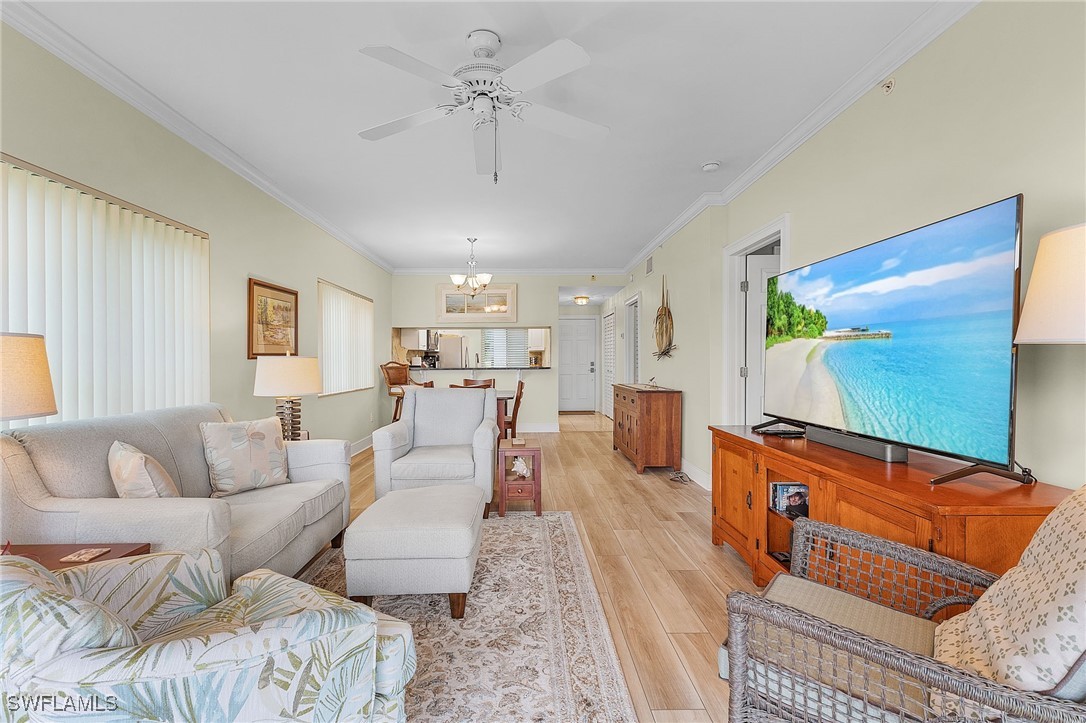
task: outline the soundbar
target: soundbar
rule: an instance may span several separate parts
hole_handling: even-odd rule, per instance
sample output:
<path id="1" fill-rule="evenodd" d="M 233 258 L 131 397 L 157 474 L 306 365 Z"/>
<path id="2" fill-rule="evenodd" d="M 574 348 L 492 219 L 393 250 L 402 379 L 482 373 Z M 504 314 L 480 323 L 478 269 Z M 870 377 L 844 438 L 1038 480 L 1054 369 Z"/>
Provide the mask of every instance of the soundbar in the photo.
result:
<path id="1" fill-rule="evenodd" d="M 908 449 L 902 446 L 856 436 L 819 427 L 809 424 L 806 428 L 806 438 L 811 441 L 842 449 L 891 463 L 908 462 Z"/>

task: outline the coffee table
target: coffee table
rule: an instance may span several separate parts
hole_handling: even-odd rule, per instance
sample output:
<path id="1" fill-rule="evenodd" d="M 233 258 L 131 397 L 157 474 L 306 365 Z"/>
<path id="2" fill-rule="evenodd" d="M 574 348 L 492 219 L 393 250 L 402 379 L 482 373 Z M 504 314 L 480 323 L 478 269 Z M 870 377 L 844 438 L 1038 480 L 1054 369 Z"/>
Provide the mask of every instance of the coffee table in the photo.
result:
<path id="1" fill-rule="evenodd" d="M 95 562 L 133 556 L 150 553 L 150 543 L 114 543 L 104 542 L 102 543 L 65 544 L 33 544 L 11 545 L 10 554 L 22 556 L 36 561 L 49 570 L 59 570 L 85 563 L 78 563 L 60 562 L 60 558 L 80 550 L 88 548 L 110 548 L 110 551 L 90 561 Z"/>
<path id="2" fill-rule="evenodd" d="M 512 439 L 501 439 L 499 443 L 498 456 L 499 502 L 499 516 L 504 517 L 508 500 L 530 499 L 534 501 L 534 508 L 537 516 L 541 516 L 542 512 L 541 483 L 542 479 L 542 452 L 538 442 L 526 441 L 524 445 L 514 445 Z M 530 476 L 526 478 L 519 477 L 508 468 L 507 462 L 516 457 L 523 457 L 530 460 Z"/>

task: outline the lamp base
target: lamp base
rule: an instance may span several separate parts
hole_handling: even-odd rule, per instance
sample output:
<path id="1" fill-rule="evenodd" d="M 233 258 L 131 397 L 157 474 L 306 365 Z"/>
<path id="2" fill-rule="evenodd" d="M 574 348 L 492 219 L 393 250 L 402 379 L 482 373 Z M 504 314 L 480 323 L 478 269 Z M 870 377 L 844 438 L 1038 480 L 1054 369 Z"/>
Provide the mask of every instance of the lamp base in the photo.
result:
<path id="1" fill-rule="evenodd" d="M 301 437 L 301 397 L 276 397 L 276 414 L 281 422 L 284 440 L 291 441 L 298 441 Z"/>

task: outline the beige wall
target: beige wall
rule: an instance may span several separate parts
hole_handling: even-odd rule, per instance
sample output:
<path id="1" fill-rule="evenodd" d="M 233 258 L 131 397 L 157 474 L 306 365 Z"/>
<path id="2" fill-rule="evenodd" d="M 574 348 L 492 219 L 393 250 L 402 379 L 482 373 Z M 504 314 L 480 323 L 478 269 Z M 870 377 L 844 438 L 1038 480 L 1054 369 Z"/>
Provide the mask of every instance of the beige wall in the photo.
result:
<path id="1" fill-rule="evenodd" d="M 530 431 L 556 431 L 558 422 L 558 374 L 557 365 L 559 346 L 557 329 L 560 315 L 565 315 L 570 308 L 558 304 L 559 286 L 617 286 L 625 282 L 625 276 L 600 276 L 594 281 L 587 276 L 573 275 L 525 275 L 512 277 L 498 273 L 493 282 L 497 284 L 517 283 L 518 319 L 511 326 L 552 327 L 552 369 L 529 370 L 521 372 L 525 387 L 519 421 L 520 428 Z M 416 275 L 393 276 L 390 323 L 393 327 L 436 327 L 436 285 L 448 283 L 448 276 Z M 463 372 L 445 371 L 426 371 L 425 378 L 440 386 L 456 383 L 465 376 Z M 513 371 L 496 371 L 485 376 L 495 378 L 498 388 L 509 389 L 514 388 L 517 373 Z M 484 326 L 497 326 L 491 323 Z"/>
<path id="2" fill-rule="evenodd" d="M 1086 215 L 1086 5 L 1079 3 L 983 3 L 893 74 L 898 84 L 889 97 L 873 89 L 728 205 L 704 212 L 654 252 L 656 273 L 645 280 L 640 269 L 634 282 L 611 302 L 620 303 L 634 291 L 647 289 L 649 304 L 642 295 L 642 366 L 661 383 L 684 388 L 684 457 L 707 471 L 711 449 L 703 427 L 722 419 L 722 249 L 787 213 L 791 220 L 790 266 L 799 266 L 1020 192 L 1024 194 L 1023 290 L 1027 282 L 1040 236 L 1047 231 L 1083 221 Z M 1072 488 L 1086 483 L 1086 454 L 1082 440 L 1086 422 L 1086 347 L 1026 346 L 1020 351 L 1016 456 L 1043 480 Z M 652 361 L 651 319 L 643 313 L 658 304 L 659 273 L 669 274 L 679 350 L 674 360 Z"/>
<path id="3" fill-rule="evenodd" d="M 240 419 L 273 415 L 274 400 L 252 397 L 255 362 L 246 358 L 245 330 L 248 276 L 261 278 L 299 291 L 301 355 L 316 355 L 318 320 L 316 281 L 320 277 L 374 299 L 378 363 L 389 354 L 388 298 L 391 276 L 343 244 L 5 25 L 0 33 L 2 100 L 0 124 L 3 151 L 209 233 L 211 242 L 211 397 Z M 303 425 L 316 437 L 339 437 L 355 442 L 366 439 L 379 422 L 379 409 L 385 405 L 383 382 L 375 389 L 323 398 L 306 398 L 303 403 Z"/>

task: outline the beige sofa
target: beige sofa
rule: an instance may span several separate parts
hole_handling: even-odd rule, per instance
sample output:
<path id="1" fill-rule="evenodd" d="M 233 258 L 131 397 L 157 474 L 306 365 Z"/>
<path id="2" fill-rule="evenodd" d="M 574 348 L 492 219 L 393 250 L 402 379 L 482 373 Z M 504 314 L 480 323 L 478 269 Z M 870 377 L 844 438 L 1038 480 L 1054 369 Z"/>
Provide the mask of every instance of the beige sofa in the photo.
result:
<path id="1" fill-rule="evenodd" d="M 208 404 L 30 427 L 0 434 L 0 539 L 20 543 L 67 543 L 150 542 L 153 551 L 213 548 L 220 553 L 228 581 L 261 567 L 292 576 L 329 541 L 338 546 L 349 520 L 350 455 L 347 441 L 338 440 L 287 442 L 288 483 L 213 500 L 199 423 L 232 421 L 221 406 Z M 177 484 L 183 497 L 160 499 L 118 499 L 107 464 L 108 449 L 115 440 L 130 443 L 159 461 Z"/>

